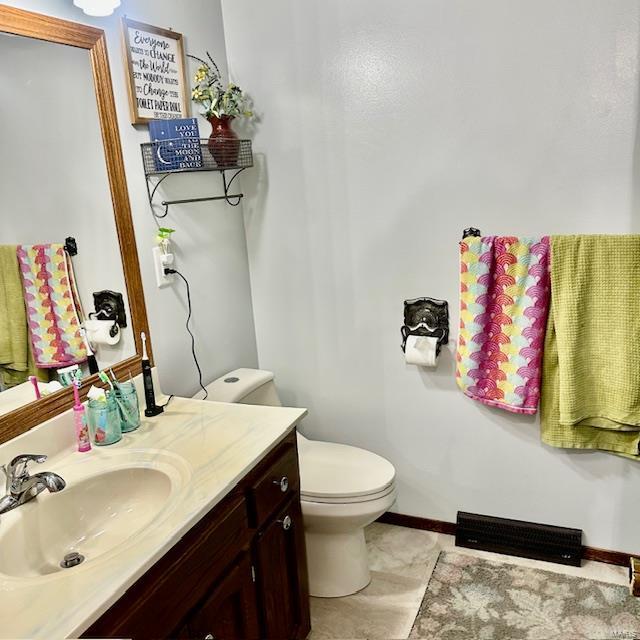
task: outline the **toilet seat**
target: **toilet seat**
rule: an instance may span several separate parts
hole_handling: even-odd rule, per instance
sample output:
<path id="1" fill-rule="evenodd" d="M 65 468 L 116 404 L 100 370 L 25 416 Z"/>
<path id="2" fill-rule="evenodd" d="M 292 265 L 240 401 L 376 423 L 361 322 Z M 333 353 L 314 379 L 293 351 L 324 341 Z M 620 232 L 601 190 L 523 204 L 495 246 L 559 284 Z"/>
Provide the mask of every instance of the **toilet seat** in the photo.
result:
<path id="1" fill-rule="evenodd" d="M 360 496 L 343 497 L 335 496 L 320 496 L 301 493 L 301 501 L 305 502 L 327 504 L 358 504 L 378 500 L 387 496 L 395 491 L 395 484 L 392 483 L 389 487 L 382 492 Z"/>
<path id="2" fill-rule="evenodd" d="M 308 502 L 343 504 L 369 502 L 385 497 L 394 491 L 395 469 L 389 461 L 369 451 L 343 444 L 314 441 L 304 441 L 300 446 L 299 453 L 300 457 L 301 499 Z"/>

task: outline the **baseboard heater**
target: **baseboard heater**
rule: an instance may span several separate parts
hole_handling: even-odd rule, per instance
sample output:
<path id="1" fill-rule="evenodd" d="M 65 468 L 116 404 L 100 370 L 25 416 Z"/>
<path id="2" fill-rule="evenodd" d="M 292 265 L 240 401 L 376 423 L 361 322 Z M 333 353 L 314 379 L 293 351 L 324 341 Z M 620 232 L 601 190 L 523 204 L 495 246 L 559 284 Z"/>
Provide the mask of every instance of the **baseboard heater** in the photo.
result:
<path id="1" fill-rule="evenodd" d="M 582 554 L 582 530 L 461 512 L 457 512 L 456 541 L 457 546 L 494 552 L 573 566 L 580 566 Z"/>

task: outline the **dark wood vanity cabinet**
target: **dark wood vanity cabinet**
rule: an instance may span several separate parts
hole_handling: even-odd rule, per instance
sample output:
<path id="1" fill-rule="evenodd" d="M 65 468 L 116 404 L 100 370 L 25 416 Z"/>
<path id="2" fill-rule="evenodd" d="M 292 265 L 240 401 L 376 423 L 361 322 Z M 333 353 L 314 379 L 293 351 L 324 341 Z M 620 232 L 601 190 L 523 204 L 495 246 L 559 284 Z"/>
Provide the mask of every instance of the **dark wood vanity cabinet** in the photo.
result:
<path id="1" fill-rule="evenodd" d="M 309 603 L 303 523 L 300 502 L 296 438 L 294 432 L 284 440 L 251 471 L 228 496 L 198 523 L 82 635 L 86 638 L 178 638 L 182 640 L 221 640 L 304 639 L 310 631 Z"/>
<path id="2" fill-rule="evenodd" d="M 300 637 L 299 630 L 309 629 L 309 615 L 308 608 L 309 596 L 306 575 L 302 576 L 299 570 L 300 565 L 306 566 L 303 525 L 299 497 L 293 496 L 273 520 L 258 533 L 254 546 L 255 550 L 256 574 L 260 603 L 261 620 L 265 638 L 285 638 Z"/>

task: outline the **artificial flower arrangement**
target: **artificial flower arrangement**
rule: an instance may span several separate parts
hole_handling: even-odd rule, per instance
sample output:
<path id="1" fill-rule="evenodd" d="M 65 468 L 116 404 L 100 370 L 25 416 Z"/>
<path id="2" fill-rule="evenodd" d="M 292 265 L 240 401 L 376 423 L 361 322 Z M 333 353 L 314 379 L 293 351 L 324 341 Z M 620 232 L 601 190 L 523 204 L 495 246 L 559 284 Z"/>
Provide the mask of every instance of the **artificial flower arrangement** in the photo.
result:
<path id="1" fill-rule="evenodd" d="M 188 56 L 201 63 L 194 77 L 194 85 L 191 96 L 193 101 L 201 105 L 202 115 L 208 119 L 213 118 L 221 119 L 225 117 L 231 118 L 240 117 L 249 117 L 253 115 L 248 106 L 248 100 L 239 86 L 230 82 L 225 90 L 219 69 L 209 52 L 206 52 L 208 62 L 195 56 Z"/>

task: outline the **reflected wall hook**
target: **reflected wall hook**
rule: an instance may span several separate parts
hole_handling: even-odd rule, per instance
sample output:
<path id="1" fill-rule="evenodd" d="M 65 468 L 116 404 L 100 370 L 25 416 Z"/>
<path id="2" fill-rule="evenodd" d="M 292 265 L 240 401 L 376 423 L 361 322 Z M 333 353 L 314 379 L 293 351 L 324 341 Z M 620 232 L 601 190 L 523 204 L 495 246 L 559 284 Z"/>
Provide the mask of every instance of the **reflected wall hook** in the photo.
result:
<path id="1" fill-rule="evenodd" d="M 481 237 L 481 233 L 479 229 L 472 227 L 470 227 L 463 230 L 462 238 L 463 240 L 468 237 Z"/>
<path id="2" fill-rule="evenodd" d="M 78 255 L 77 243 L 74 237 L 69 236 L 65 240 L 64 248 L 67 254 L 72 257 Z"/>

